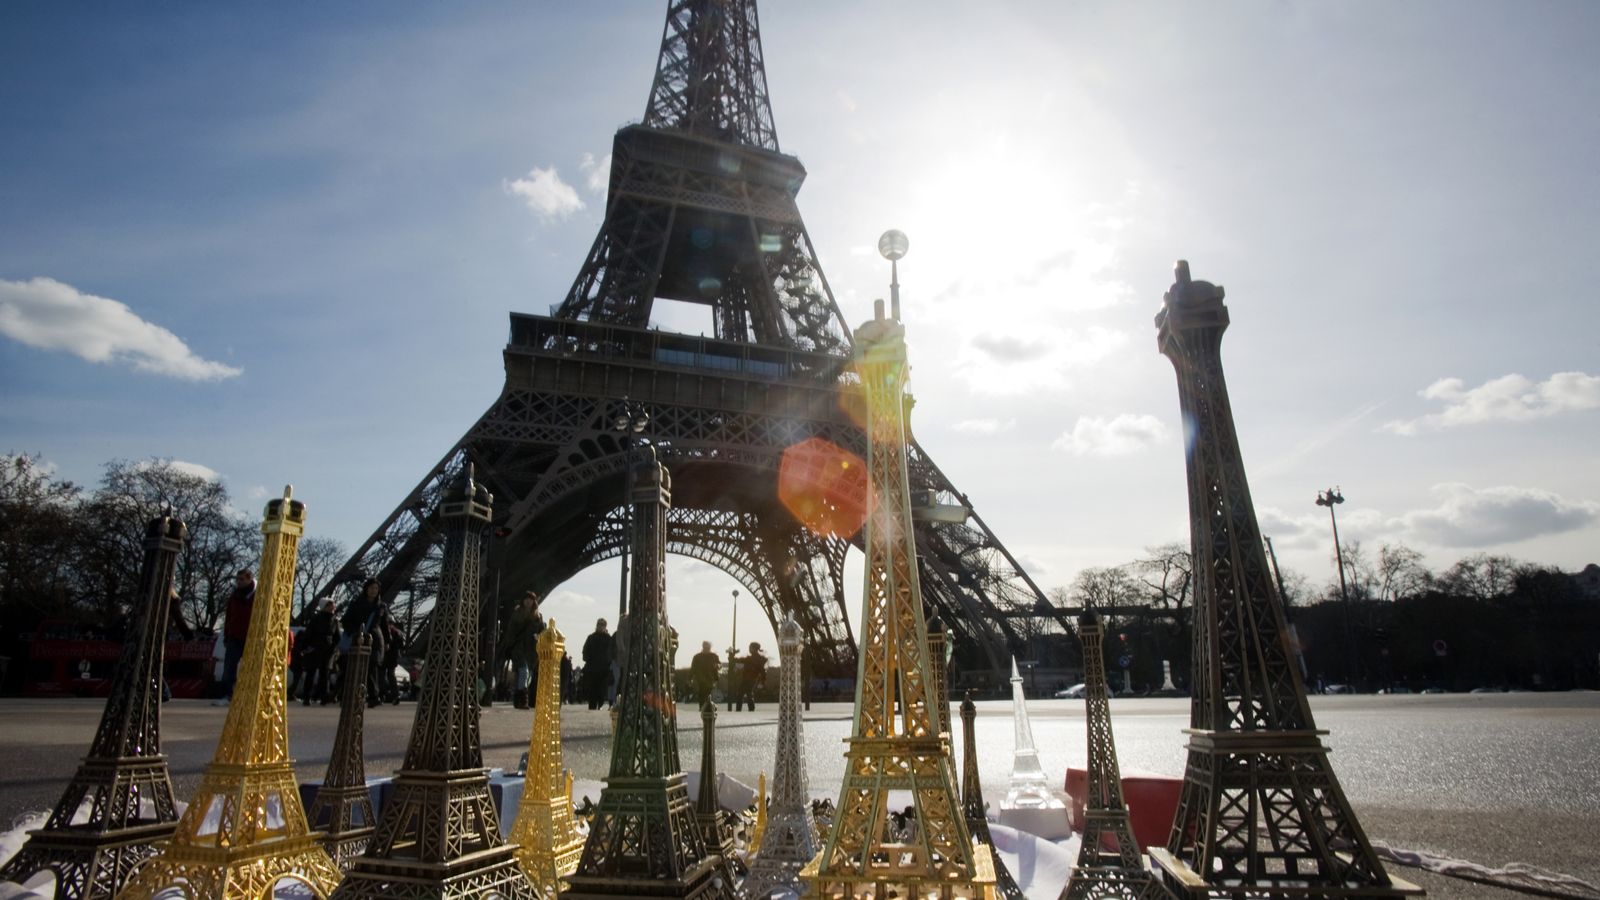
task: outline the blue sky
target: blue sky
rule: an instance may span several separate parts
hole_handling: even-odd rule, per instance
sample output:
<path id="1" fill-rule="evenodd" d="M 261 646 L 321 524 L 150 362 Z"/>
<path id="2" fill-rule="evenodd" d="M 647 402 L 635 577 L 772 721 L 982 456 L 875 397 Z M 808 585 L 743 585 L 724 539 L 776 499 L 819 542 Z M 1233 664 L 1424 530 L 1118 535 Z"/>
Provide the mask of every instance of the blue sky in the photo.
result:
<path id="1" fill-rule="evenodd" d="M 912 247 L 901 268 L 919 439 L 1043 586 L 1066 584 L 1080 567 L 1129 561 L 1146 545 L 1187 538 L 1176 386 L 1150 324 L 1178 257 L 1226 288 L 1233 321 L 1223 352 L 1257 509 L 1284 562 L 1320 583 L 1333 573 L 1319 489 L 1342 484 L 1341 534 L 1369 545 L 1405 540 L 1438 567 L 1482 549 L 1575 569 L 1600 558 L 1600 314 L 1591 296 L 1600 215 L 1599 6 L 1580 2 L 855 4 L 820 0 L 762 7 L 764 47 L 779 139 L 811 172 L 798 202 L 847 320 L 865 320 L 888 275 L 872 248 L 884 228 L 906 230 Z M 599 224 L 605 198 L 589 185 L 617 127 L 643 114 L 666 4 L 343 4 L 334 8 L 10 3 L 0 11 L 0 450 L 39 452 L 66 477 L 92 484 L 107 459 L 167 455 L 221 473 L 246 509 L 293 481 L 317 532 L 357 545 L 497 396 L 508 311 L 544 312 L 565 293 Z M 614 605 L 614 568 L 584 573 L 550 601 L 576 634 Z M 721 610 L 734 583 L 687 562 L 672 572 L 675 608 Z M 698 318 L 671 310 L 663 323 L 698 332 Z"/>

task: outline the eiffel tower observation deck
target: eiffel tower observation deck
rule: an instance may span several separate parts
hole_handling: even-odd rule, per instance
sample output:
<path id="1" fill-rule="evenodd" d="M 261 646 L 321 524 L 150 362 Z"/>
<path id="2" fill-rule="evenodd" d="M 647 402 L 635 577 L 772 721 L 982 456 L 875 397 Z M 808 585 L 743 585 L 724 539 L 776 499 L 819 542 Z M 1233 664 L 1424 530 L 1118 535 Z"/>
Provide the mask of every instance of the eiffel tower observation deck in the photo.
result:
<path id="1" fill-rule="evenodd" d="M 790 612 L 803 628 L 816 676 L 849 677 L 855 670 L 855 640 L 844 609 L 844 559 L 849 546 L 862 547 L 859 525 L 812 521 L 780 500 L 779 475 L 785 452 L 818 438 L 842 452 L 865 458 L 865 435 L 840 402 L 853 342 L 795 202 L 807 172 L 797 157 L 781 152 L 769 100 L 755 0 L 671 0 L 643 120 L 615 133 L 604 222 L 568 293 L 545 316 L 514 311 L 503 353 L 505 385 L 481 417 L 400 502 L 321 592 L 374 576 L 391 592 L 437 569 L 441 533 L 436 520 L 440 491 L 469 460 L 497 497 L 494 550 L 488 562 L 507 597 L 546 593 L 596 562 L 625 555 L 625 479 L 631 447 L 612 424 L 627 409 L 642 408 L 676 493 L 668 521 L 667 550 L 709 563 L 732 576 L 757 598 L 773 627 Z M 925 450 L 913 441 L 906 445 L 912 493 L 920 505 L 961 514 L 917 518 L 920 575 L 926 599 L 949 627 L 962 668 L 999 670 L 1021 643 L 1013 619 L 1046 614 L 1069 626 Z M 657 299 L 709 306 L 715 327 L 709 338 L 650 329 Z"/>

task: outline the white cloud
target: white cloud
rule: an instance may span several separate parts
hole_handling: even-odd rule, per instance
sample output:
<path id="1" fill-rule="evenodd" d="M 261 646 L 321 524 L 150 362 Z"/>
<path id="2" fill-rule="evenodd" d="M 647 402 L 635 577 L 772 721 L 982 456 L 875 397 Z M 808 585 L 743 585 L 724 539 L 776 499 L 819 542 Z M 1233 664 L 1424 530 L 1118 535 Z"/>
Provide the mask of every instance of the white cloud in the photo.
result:
<path id="1" fill-rule="evenodd" d="M 970 337 L 957 353 L 957 368 L 965 383 L 981 394 L 1018 395 L 1041 389 L 1061 389 L 1067 387 L 1069 371 L 1091 366 L 1109 357 L 1128 343 L 1127 332 L 1094 325 L 1083 330 L 1043 326 L 1030 329 L 1030 337 L 1022 338 L 1003 333 L 981 333 Z"/>
<path id="2" fill-rule="evenodd" d="M 1168 429 L 1152 415 L 1123 413 L 1112 419 L 1097 417 L 1079 417 L 1071 432 L 1063 433 L 1052 445 L 1052 449 L 1063 450 L 1079 455 L 1116 456 L 1134 453 L 1166 439 Z"/>
<path id="3" fill-rule="evenodd" d="M 957 422 L 953 427 L 956 432 L 984 435 L 992 435 L 1012 430 L 1016 424 L 1016 418 L 1002 420 L 986 418 L 984 419 L 970 419 Z"/>
<path id="4" fill-rule="evenodd" d="M 175 334 L 138 316 L 125 303 L 85 293 L 51 278 L 39 277 L 20 282 L 0 280 L 0 332 L 22 343 L 45 350 L 64 350 L 92 363 L 129 362 L 138 371 L 198 381 L 228 378 L 242 374 L 240 369 L 199 357 Z"/>
<path id="5" fill-rule="evenodd" d="M 1592 501 L 1571 501 L 1545 490 L 1508 486 L 1477 489 L 1461 483 L 1435 485 L 1434 492 L 1442 497 L 1441 503 L 1433 508 L 1409 512 L 1399 517 L 1400 524 L 1416 539 L 1443 546 L 1480 548 L 1570 531 L 1600 523 L 1600 504 Z"/>
<path id="6" fill-rule="evenodd" d="M 579 168 L 585 175 L 585 186 L 590 192 L 601 196 L 605 195 L 608 188 L 612 157 L 609 153 L 597 161 L 592 153 L 585 153 L 580 161 Z"/>
<path id="7" fill-rule="evenodd" d="M 504 183 L 507 193 L 522 198 L 530 209 L 544 219 L 562 219 L 577 211 L 584 209 L 585 205 L 573 187 L 561 179 L 554 166 L 547 168 L 534 167 L 526 177 Z"/>
<path id="8" fill-rule="evenodd" d="M 1579 372 L 1560 372 L 1537 384 L 1516 372 L 1492 379 L 1477 387 L 1468 389 L 1461 378 L 1441 378 L 1418 394 L 1425 399 L 1446 403 L 1444 411 L 1413 419 L 1391 421 L 1381 426 L 1380 431 L 1409 436 L 1423 431 L 1498 421 L 1521 422 L 1552 416 L 1563 412 L 1600 409 L 1600 377 Z"/>
<path id="9" fill-rule="evenodd" d="M 174 459 L 165 461 L 168 467 L 177 472 L 213 482 L 219 481 L 223 478 L 220 473 L 202 464 Z M 146 468 L 154 464 L 149 461 L 145 461 L 138 464 L 135 468 Z"/>

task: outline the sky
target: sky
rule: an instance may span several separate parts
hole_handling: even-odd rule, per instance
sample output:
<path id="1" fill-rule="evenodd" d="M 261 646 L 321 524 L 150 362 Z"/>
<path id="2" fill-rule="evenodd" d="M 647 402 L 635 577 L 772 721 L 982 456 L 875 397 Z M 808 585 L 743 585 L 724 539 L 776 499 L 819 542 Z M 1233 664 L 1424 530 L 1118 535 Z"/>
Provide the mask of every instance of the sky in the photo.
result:
<path id="1" fill-rule="evenodd" d="M 1178 258 L 1225 289 L 1232 320 L 1222 351 L 1256 510 L 1284 565 L 1321 584 L 1334 576 L 1328 518 L 1316 492 L 1341 487 L 1340 536 L 1369 548 L 1404 541 L 1437 569 L 1473 552 L 1501 553 L 1573 570 L 1600 559 L 1600 310 L 1592 298 L 1600 224 L 1599 5 L 1583 2 L 1100 2 L 868 3 L 766 3 L 760 21 L 779 144 L 810 172 L 797 201 L 847 322 L 864 322 L 889 279 L 875 241 L 889 227 L 911 238 L 900 272 L 918 439 L 1042 588 L 1067 585 L 1081 568 L 1127 563 L 1153 544 L 1187 540 L 1187 504 L 1175 379 L 1151 324 Z M 21 1 L 0 7 L 0 452 L 37 452 L 62 477 L 93 485 L 108 460 L 170 457 L 219 476 L 252 515 L 288 481 L 308 507 L 308 531 L 358 546 L 498 396 L 509 311 L 544 313 L 566 293 L 603 218 L 606 159 L 615 129 L 642 117 L 661 37 L 664 2 L 94 6 Z M 700 563 L 677 559 L 669 570 L 669 608 L 686 648 L 726 647 L 732 580 Z M 582 572 L 545 601 L 572 642 L 616 606 L 615 562 Z M 746 597 L 739 640 L 776 644 Z M 709 332 L 698 310 L 662 309 L 662 326 Z"/>

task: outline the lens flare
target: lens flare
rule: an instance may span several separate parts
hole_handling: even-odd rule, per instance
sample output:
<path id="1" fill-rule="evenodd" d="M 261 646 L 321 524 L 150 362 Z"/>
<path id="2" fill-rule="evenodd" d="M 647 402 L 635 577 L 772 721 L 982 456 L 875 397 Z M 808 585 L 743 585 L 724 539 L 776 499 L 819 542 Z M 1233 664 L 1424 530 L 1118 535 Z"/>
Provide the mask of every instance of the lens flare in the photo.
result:
<path id="1" fill-rule="evenodd" d="M 813 437 L 785 449 L 781 459 L 778 483 L 779 500 L 797 520 L 814 533 L 825 536 L 851 537 L 863 526 L 868 510 L 867 470 L 865 462 L 857 455 L 823 438 Z"/>

